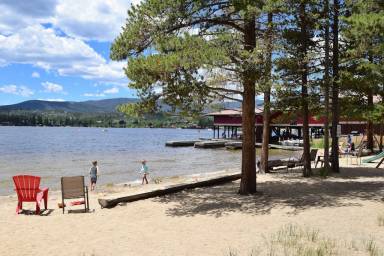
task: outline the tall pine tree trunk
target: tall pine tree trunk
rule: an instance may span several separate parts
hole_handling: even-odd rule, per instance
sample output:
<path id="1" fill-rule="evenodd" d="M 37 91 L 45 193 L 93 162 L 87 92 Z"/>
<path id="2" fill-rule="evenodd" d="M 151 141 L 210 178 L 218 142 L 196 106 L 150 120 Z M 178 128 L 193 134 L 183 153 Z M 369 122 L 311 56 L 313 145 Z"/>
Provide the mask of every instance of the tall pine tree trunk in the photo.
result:
<path id="1" fill-rule="evenodd" d="M 242 79 L 244 90 L 243 94 L 242 113 L 242 128 L 243 132 L 242 147 L 242 174 L 239 192 L 241 194 L 248 194 L 256 192 L 256 168 L 255 135 L 255 71 L 252 64 L 251 66 L 246 66 Z M 255 26 L 255 17 L 250 17 L 246 22 L 244 27 L 245 31 L 244 36 L 244 48 L 249 52 L 253 51 L 256 47 Z"/>
<path id="2" fill-rule="evenodd" d="M 329 170 L 330 165 L 329 164 L 329 90 L 330 84 L 329 73 L 330 65 L 329 60 L 330 62 L 329 55 L 330 46 L 329 29 L 330 24 L 329 21 L 329 0 L 325 0 L 324 6 L 325 22 L 325 52 L 324 69 L 325 67 L 324 74 L 324 103 L 325 107 L 324 126 L 324 165 L 326 170 Z"/>
<path id="3" fill-rule="evenodd" d="M 311 176 L 310 150 L 309 131 L 309 126 L 308 121 L 309 117 L 308 102 L 308 69 L 307 56 L 309 35 L 307 26 L 306 15 L 306 4 L 301 1 L 300 8 L 300 20 L 301 38 L 302 42 L 300 52 L 299 54 L 302 54 L 301 71 L 302 73 L 301 78 L 302 86 L 301 97 L 301 101 L 303 124 L 303 157 L 304 162 L 303 175 L 305 178 Z"/>
<path id="4" fill-rule="evenodd" d="M 268 172 L 268 162 L 269 154 L 268 156 L 270 133 L 270 106 L 271 86 L 271 82 L 272 60 L 272 46 L 273 24 L 273 14 L 268 12 L 268 18 L 267 43 L 267 47 L 266 70 L 265 75 L 267 83 L 265 84 L 264 97 L 263 125 L 263 138 L 262 142 L 261 163 L 261 172 Z"/>
<path id="5" fill-rule="evenodd" d="M 367 123 L 367 149 L 368 149 L 372 152 L 373 152 L 374 144 L 374 129 L 372 120 L 369 119 Z M 368 110 L 372 110 L 373 108 L 373 92 L 371 88 L 370 90 L 369 88 L 367 97 L 368 101 Z"/>
<path id="6" fill-rule="evenodd" d="M 372 120 L 369 117 L 367 124 L 367 149 L 368 149 L 372 152 L 373 152 L 374 144 L 374 129 Z M 373 101 L 373 90 L 369 86 L 367 96 L 368 110 L 371 111 L 372 111 L 374 106 Z M 373 58 L 371 54 L 369 54 L 368 59 L 370 63 L 373 63 Z"/>
<path id="7" fill-rule="evenodd" d="M 339 123 L 339 105 L 338 101 L 339 93 L 339 47 L 338 43 L 339 29 L 339 0 L 334 0 L 333 9 L 333 22 L 332 26 L 333 34 L 333 72 L 332 95 L 332 135 L 332 172 L 339 172 L 339 150 L 337 132 L 337 127 Z"/>
<path id="8" fill-rule="evenodd" d="M 383 150 L 383 141 L 384 125 L 384 117 L 383 115 L 381 120 L 380 127 L 380 136 L 379 149 L 381 153 Z"/>

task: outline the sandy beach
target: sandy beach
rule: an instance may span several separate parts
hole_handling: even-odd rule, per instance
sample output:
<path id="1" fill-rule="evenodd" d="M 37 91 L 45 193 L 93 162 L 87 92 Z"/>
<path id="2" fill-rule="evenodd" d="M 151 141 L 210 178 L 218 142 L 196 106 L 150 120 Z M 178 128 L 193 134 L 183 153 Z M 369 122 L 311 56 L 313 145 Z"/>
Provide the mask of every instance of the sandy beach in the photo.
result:
<path id="1" fill-rule="evenodd" d="M 15 209 L 17 200 L 16 195 L 4 196 L 0 198 L 0 237 L 2 255 L 269 255 L 271 251 L 273 236 L 288 225 L 305 230 L 315 230 L 318 236 L 334 242 L 335 255 L 382 255 L 384 247 L 384 169 L 375 169 L 372 164 L 362 166 L 346 164 L 344 160 L 341 172 L 325 179 L 318 177 L 304 179 L 298 170 L 287 173 L 283 172 L 258 175 L 258 194 L 250 196 L 241 196 L 236 193 L 240 182 L 233 182 L 218 186 L 194 189 L 171 195 L 119 205 L 111 209 L 101 209 L 97 202 L 98 198 L 112 197 L 145 191 L 168 184 L 175 184 L 186 180 L 200 179 L 200 176 L 174 177 L 162 180 L 159 184 L 139 185 L 108 185 L 90 193 L 91 213 L 63 213 L 56 205 L 62 199 L 58 191 L 49 191 L 49 209 L 38 216 L 29 211 L 16 216 Z M 34 203 L 25 204 L 25 209 L 34 210 Z"/>

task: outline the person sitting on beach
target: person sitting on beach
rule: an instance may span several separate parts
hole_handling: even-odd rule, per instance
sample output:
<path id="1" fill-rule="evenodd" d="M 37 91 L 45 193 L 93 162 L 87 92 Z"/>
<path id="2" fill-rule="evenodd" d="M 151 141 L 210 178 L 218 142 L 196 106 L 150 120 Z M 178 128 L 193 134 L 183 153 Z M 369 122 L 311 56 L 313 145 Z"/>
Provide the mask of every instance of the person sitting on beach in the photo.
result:
<path id="1" fill-rule="evenodd" d="M 142 164 L 140 172 L 141 170 L 142 174 L 143 172 L 142 183 L 143 186 L 145 180 L 146 184 L 148 184 L 147 176 L 149 173 L 148 166 L 146 164 L 146 160 L 142 160 Z"/>
<path id="2" fill-rule="evenodd" d="M 348 134 L 347 139 L 347 151 L 349 154 L 352 150 L 352 138 L 350 134 Z"/>
<path id="3" fill-rule="evenodd" d="M 97 164 L 97 161 L 92 161 L 92 167 L 91 167 L 89 172 L 90 176 L 90 184 L 91 190 L 92 192 L 95 188 L 97 180 L 97 178 L 100 174 L 99 172 L 99 168 Z"/>
<path id="4" fill-rule="evenodd" d="M 348 148 L 345 148 L 343 143 L 339 143 L 339 148 L 338 146 L 339 151 L 339 155 L 347 155 L 349 152 L 349 146 L 346 147 Z"/>

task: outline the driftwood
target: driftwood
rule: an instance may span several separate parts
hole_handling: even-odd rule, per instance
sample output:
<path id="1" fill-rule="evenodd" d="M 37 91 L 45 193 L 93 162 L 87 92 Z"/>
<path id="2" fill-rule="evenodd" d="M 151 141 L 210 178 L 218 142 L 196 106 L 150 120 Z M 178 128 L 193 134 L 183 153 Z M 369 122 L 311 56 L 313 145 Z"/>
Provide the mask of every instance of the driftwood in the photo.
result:
<path id="1" fill-rule="evenodd" d="M 273 168 L 278 167 L 284 167 L 289 168 L 296 167 L 294 166 L 300 162 L 297 159 L 293 158 L 292 159 L 288 158 L 285 158 L 283 159 L 269 160 L 268 163 L 268 170 L 273 170 Z M 257 168 L 259 169 L 261 164 L 259 160 L 257 163 Z"/>
<path id="2" fill-rule="evenodd" d="M 236 180 L 241 178 L 241 174 L 232 174 L 230 175 L 222 176 L 202 181 L 187 183 L 180 184 L 178 185 L 174 185 L 144 193 L 136 194 L 122 197 L 113 199 L 97 199 L 102 208 L 114 208 L 117 204 L 131 202 L 151 198 L 165 195 L 182 191 L 183 190 L 209 186 L 216 185 Z"/>

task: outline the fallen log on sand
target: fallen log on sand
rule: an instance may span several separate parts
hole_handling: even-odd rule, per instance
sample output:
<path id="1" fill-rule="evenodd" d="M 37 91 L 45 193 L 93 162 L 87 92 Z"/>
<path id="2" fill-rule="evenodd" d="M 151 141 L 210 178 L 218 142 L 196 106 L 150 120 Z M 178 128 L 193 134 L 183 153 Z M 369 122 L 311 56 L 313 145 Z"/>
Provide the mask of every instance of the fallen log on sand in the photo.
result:
<path id="1" fill-rule="evenodd" d="M 98 199 L 99 204 L 103 208 L 114 208 L 117 204 L 131 202 L 151 198 L 165 195 L 182 191 L 183 190 L 196 188 L 201 187 L 211 186 L 220 184 L 236 180 L 241 178 L 241 173 L 236 174 L 232 174 L 216 177 L 201 181 L 192 182 L 184 183 L 176 185 L 172 185 L 164 188 L 158 189 L 151 191 L 117 198 L 113 199 Z"/>
<path id="2" fill-rule="evenodd" d="M 299 161 L 297 159 L 293 158 L 286 158 L 282 159 L 270 160 L 268 162 L 268 170 L 273 170 L 273 168 L 280 167 L 292 168 L 295 167 L 295 163 L 296 165 Z M 259 160 L 257 163 L 257 168 L 260 169 L 261 164 Z"/>

